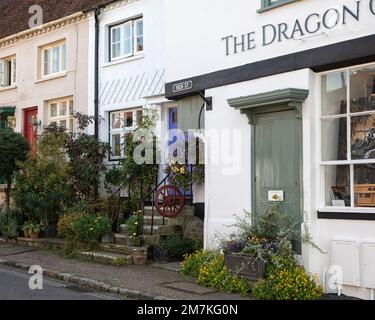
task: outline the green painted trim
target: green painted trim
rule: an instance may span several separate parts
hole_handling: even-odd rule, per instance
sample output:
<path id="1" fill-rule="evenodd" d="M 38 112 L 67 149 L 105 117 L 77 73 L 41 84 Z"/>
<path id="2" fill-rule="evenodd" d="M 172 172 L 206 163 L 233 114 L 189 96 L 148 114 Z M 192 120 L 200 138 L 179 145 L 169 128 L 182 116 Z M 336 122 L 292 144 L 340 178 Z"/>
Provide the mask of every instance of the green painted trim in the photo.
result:
<path id="1" fill-rule="evenodd" d="M 257 10 L 258 13 L 262 13 L 279 7 L 296 2 L 301 0 L 280 0 L 275 3 L 271 4 L 269 0 L 261 0 L 261 9 Z"/>
<path id="2" fill-rule="evenodd" d="M 8 106 L 4 107 L 0 107 L 0 114 L 9 114 L 14 115 L 16 107 Z"/>
<path id="3" fill-rule="evenodd" d="M 255 114 L 279 111 L 290 109 L 295 109 L 298 113 L 298 118 L 302 118 L 302 105 L 303 103 L 309 95 L 309 90 L 289 88 L 263 93 L 257 94 L 249 96 L 236 98 L 228 100 L 229 105 L 244 114 L 248 116 L 250 124 L 254 124 L 254 118 Z"/>

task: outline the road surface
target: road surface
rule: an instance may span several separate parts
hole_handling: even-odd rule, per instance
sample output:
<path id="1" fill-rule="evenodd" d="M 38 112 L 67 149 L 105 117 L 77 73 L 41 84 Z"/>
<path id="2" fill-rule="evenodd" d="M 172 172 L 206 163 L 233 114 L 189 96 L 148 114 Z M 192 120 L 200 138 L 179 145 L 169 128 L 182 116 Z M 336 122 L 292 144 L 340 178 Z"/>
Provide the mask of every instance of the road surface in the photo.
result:
<path id="1" fill-rule="evenodd" d="M 81 287 L 75 284 L 70 283 L 57 280 L 46 277 L 43 278 L 43 290 L 31 290 L 29 287 L 29 280 L 32 275 L 14 268 L 0 266 L 0 300 L 125 300 L 125 298 L 121 296 L 107 293 L 97 292 L 88 288 Z"/>

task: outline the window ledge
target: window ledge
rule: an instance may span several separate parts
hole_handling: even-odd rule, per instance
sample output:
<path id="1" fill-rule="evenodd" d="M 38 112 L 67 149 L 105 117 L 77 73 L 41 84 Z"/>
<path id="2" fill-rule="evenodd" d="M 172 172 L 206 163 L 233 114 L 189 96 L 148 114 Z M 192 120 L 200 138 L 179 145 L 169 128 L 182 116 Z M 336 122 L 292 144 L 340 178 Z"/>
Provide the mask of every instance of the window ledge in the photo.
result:
<path id="1" fill-rule="evenodd" d="M 47 76 L 37 80 L 37 81 L 34 82 L 36 83 L 40 83 L 52 80 L 58 79 L 64 77 L 68 76 L 67 75 L 67 72 L 63 72 L 63 73 L 56 74 L 51 76 Z"/>
<path id="2" fill-rule="evenodd" d="M 144 53 L 140 53 L 133 56 L 119 59 L 111 62 L 106 62 L 108 63 L 103 64 L 103 68 L 108 67 L 110 67 L 116 65 L 133 61 L 137 60 L 142 59 L 145 57 Z"/>
<path id="3" fill-rule="evenodd" d="M 275 4 L 264 7 L 260 8 L 262 9 L 257 10 L 257 13 L 262 13 L 279 7 L 296 2 L 301 0 L 287 0 L 283 1 L 280 1 L 280 3 L 275 3 Z"/>
<path id="4" fill-rule="evenodd" d="M 16 89 L 17 87 L 16 85 L 13 85 L 5 87 L 0 87 L 0 92 L 11 90 Z"/>
<path id="5" fill-rule="evenodd" d="M 331 207 L 329 208 L 325 208 L 318 210 L 318 219 L 335 220 L 375 220 L 375 209 L 365 208 L 349 208 Z"/>

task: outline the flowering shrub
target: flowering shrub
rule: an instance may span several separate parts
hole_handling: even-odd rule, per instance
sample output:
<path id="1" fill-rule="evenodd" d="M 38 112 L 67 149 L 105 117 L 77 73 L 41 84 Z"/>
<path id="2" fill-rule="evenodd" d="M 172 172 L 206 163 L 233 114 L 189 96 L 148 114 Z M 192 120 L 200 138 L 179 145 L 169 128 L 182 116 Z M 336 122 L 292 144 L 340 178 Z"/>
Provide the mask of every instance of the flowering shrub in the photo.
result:
<path id="1" fill-rule="evenodd" d="M 187 190 L 189 189 L 192 182 L 192 175 L 190 171 L 189 170 L 189 166 L 178 161 L 178 162 L 171 161 L 170 165 L 166 168 L 165 172 L 168 176 L 169 174 L 169 179 L 172 184 L 176 186 L 184 189 Z"/>
<path id="2" fill-rule="evenodd" d="M 127 230 L 129 235 L 129 239 L 136 242 L 138 240 L 139 240 L 142 235 L 142 229 L 141 231 L 142 223 L 142 216 L 137 213 L 141 213 L 139 212 L 137 212 L 129 218 L 126 222 Z"/>
<path id="3" fill-rule="evenodd" d="M 184 275 L 196 277 L 197 278 L 199 274 L 201 267 L 206 265 L 210 262 L 216 257 L 217 257 L 218 253 L 213 251 L 206 251 L 200 250 L 195 253 L 191 254 L 188 254 L 184 256 L 184 260 L 181 265 L 181 271 Z"/>
<path id="4" fill-rule="evenodd" d="M 73 222 L 73 230 L 77 237 L 80 241 L 90 243 L 95 242 L 100 240 L 101 236 L 107 233 L 110 233 L 112 229 L 112 221 L 108 217 L 91 215 L 83 215 Z"/>
<path id="5" fill-rule="evenodd" d="M 67 239 L 72 239 L 76 235 L 74 230 L 73 227 L 74 222 L 87 213 L 79 212 L 75 212 L 77 213 L 69 213 L 62 215 L 59 219 L 57 226 L 58 235 L 60 238 Z"/>
<path id="6" fill-rule="evenodd" d="M 267 278 L 261 280 L 253 287 L 252 292 L 253 297 L 260 300 L 315 300 L 321 298 L 323 294 L 323 289 L 311 275 L 307 274 L 303 267 L 294 261 L 293 257 L 284 257 L 280 258 L 274 258 L 268 269 Z"/>
<path id="7" fill-rule="evenodd" d="M 226 292 L 239 293 L 244 295 L 249 294 L 250 288 L 246 280 L 233 275 L 229 271 L 224 264 L 224 257 L 216 252 L 206 251 L 199 251 L 194 254 L 188 255 L 185 256 L 185 260 L 181 265 L 183 275 L 191 275 L 197 278 L 197 284 Z"/>
<path id="8" fill-rule="evenodd" d="M 223 255 L 219 255 L 206 265 L 200 268 L 197 283 L 203 286 L 213 288 L 222 291 L 226 292 L 239 293 L 245 295 L 250 292 L 250 288 L 246 280 L 242 278 L 232 275 L 224 264 L 224 259 Z"/>

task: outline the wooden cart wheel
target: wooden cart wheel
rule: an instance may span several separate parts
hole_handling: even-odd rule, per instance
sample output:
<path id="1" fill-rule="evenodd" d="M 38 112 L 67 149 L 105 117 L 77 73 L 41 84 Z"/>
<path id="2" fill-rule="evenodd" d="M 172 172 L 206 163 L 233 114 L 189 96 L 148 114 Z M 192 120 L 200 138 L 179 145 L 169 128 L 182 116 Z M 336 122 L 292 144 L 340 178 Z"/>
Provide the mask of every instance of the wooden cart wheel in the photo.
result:
<path id="1" fill-rule="evenodd" d="M 178 216 L 183 210 L 185 206 L 185 198 L 180 189 L 178 187 L 167 185 L 160 188 L 157 192 L 155 198 L 156 209 L 159 214 L 164 217 L 169 218 L 174 218 Z"/>

